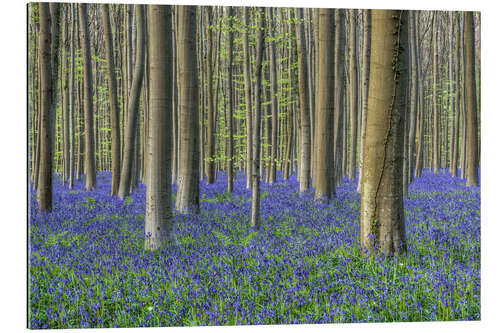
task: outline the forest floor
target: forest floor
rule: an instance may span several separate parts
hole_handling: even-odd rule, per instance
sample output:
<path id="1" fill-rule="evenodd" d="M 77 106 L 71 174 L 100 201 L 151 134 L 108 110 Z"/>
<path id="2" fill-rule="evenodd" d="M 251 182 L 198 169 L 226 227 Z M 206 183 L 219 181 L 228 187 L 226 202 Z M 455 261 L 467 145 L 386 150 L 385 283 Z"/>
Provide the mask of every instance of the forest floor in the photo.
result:
<path id="1" fill-rule="evenodd" d="M 98 175 L 98 189 L 92 192 L 84 192 L 84 183 L 79 180 L 71 191 L 56 177 L 54 185 L 54 211 L 40 216 L 35 192 L 30 189 L 29 243 L 29 327 L 34 328 L 108 327 L 261 324 L 414 321 L 457 320 L 480 320 L 480 188 L 467 188 L 464 182 L 444 171 L 437 175 L 425 170 L 422 178 L 415 179 L 405 203 L 405 212 L 408 252 L 400 258 L 384 259 L 379 256 L 361 257 L 359 245 L 360 196 L 355 190 L 355 182 L 344 181 L 338 189 L 338 200 L 328 205 L 314 203 L 312 191 L 300 197 L 295 176 L 286 181 L 281 178 L 274 185 L 262 184 L 262 230 L 253 233 L 249 227 L 251 191 L 245 188 L 245 176 L 238 174 L 233 195 L 226 194 L 226 176 L 221 173 L 214 185 L 201 184 L 201 213 L 197 215 L 179 215 L 175 216 L 177 245 L 154 253 L 143 251 L 144 234 L 145 188 L 143 184 L 125 201 L 110 196 L 111 173 L 103 172 Z"/>

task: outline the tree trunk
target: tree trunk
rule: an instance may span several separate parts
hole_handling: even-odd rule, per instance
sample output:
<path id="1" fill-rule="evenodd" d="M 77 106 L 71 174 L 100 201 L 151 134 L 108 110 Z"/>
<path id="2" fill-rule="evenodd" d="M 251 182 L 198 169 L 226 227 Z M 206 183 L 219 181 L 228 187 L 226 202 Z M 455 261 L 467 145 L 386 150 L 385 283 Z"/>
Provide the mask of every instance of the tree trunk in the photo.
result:
<path id="1" fill-rule="evenodd" d="M 370 55 L 370 43 L 371 21 L 371 10 L 364 10 L 363 42 L 363 58 L 362 65 L 363 63 L 362 74 L 362 105 L 361 128 L 360 150 L 359 167 L 359 172 L 357 190 L 358 194 L 361 192 L 363 161 L 364 151 L 366 136 L 366 121 L 368 102 L 369 69 Z"/>
<path id="2" fill-rule="evenodd" d="M 349 180 L 353 181 L 356 176 L 357 139 L 357 129 L 358 107 L 358 84 L 357 80 L 358 76 L 357 63 L 357 57 L 358 59 L 356 44 L 357 46 L 357 36 L 355 26 L 356 15 L 354 9 L 350 9 L 350 20 L 349 43 L 349 61 L 350 95 L 350 127 L 351 131 L 350 140 L 351 153 L 349 159 Z"/>
<path id="3" fill-rule="evenodd" d="M 247 7 L 243 7 L 243 23 L 244 27 L 243 38 L 243 58 L 244 80 L 245 95 L 246 117 L 246 149 L 247 153 L 246 158 L 246 167 L 247 171 L 246 184 L 247 189 L 251 189 L 252 163 L 251 164 L 252 157 L 252 134 L 253 130 L 252 121 L 251 89 L 250 68 L 250 60 L 248 36 L 248 31 L 250 28 L 249 16 Z"/>
<path id="4" fill-rule="evenodd" d="M 107 74 L 109 94 L 110 108 L 111 132 L 111 149 L 112 171 L 111 195 L 116 195 L 118 191 L 120 176 L 121 157 L 120 154 L 120 137 L 119 114 L 119 110 L 117 94 L 117 87 L 115 73 L 113 45 L 113 40 L 109 15 L 108 5 L 102 3 L 101 8 L 103 20 L 104 33 L 104 37 L 106 48 Z"/>
<path id="5" fill-rule="evenodd" d="M 334 88 L 334 32 L 335 14 L 334 9 L 325 9 L 321 8 L 319 11 L 319 59 L 317 97 L 317 107 L 315 144 L 316 168 L 315 175 L 317 179 L 316 182 L 315 201 L 329 201 L 334 193 L 335 183 L 332 183 L 331 170 L 331 165 L 333 150 L 332 140 L 333 141 L 332 129 L 334 106 L 334 102 L 332 97 Z"/>
<path id="6" fill-rule="evenodd" d="M 228 77 L 227 82 L 227 126 L 228 130 L 227 147 L 226 155 L 227 161 L 227 191 L 232 193 L 233 189 L 233 154 L 234 150 L 233 145 L 233 98 L 232 100 L 233 93 L 232 70 L 232 66 L 233 56 L 232 58 L 233 43 L 232 22 L 233 10 L 230 5 L 227 9 L 227 18 L 230 29 L 228 32 L 227 51 L 228 61 L 228 66 L 227 73 Z"/>
<path id="7" fill-rule="evenodd" d="M 176 209 L 183 214 L 190 213 L 199 213 L 199 125 L 198 90 L 198 74 L 196 56 L 196 36 L 197 32 L 196 15 L 196 6 L 178 6 L 178 52 L 179 74 L 180 79 L 179 86 L 180 121 L 179 134 L 180 145 L 179 156 L 178 190 L 176 200 Z"/>
<path id="8" fill-rule="evenodd" d="M 260 228 L 260 179 L 259 168 L 260 146 L 260 129 L 261 107 L 260 98 L 261 100 L 261 86 L 262 64 L 262 58 L 264 46 L 264 36 L 263 32 L 264 26 L 264 12 L 263 8 L 258 8 L 259 19 L 258 27 L 256 41 L 256 57 L 254 71 L 255 82 L 254 91 L 254 107 L 253 146 L 253 151 L 252 186 L 251 222 L 251 228 L 256 230 Z"/>
<path id="9" fill-rule="evenodd" d="M 478 175 L 478 133 L 477 110 L 476 87 L 475 62 L 475 34 L 473 12 L 465 12 L 464 32 L 465 48 L 465 93 L 467 113 L 467 123 L 466 172 L 467 186 L 479 186 Z"/>
<path id="10" fill-rule="evenodd" d="M 120 177 L 120 184 L 118 192 L 118 196 L 122 199 L 129 195 L 131 190 L 132 176 L 132 169 L 136 146 L 136 142 L 137 128 L 139 120 L 139 108 L 140 96 L 144 72 L 145 39 L 144 32 L 144 5 L 135 5 L 137 28 L 137 37 L 136 58 L 133 79 L 127 106 L 127 124 L 125 132 L 125 143 L 124 147 L 122 171 Z"/>
<path id="11" fill-rule="evenodd" d="M 276 44 L 274 41 L 274 34 L 273 30 L 275 25 L 274 22 L 274 8 L 268 7 L 267 9 L 269 13 L 270 21 L 270 27 L 269 31 L 271 39 L 269 47 L 270 58 L 269 59 L 269 64 L 271 91 L 270 90 L 271 96 L 271 147 L 269 177 L 268 183 L 274 183 L 276 180 L 276 166 L 278 142 L 278 104 L 277 95 L 278 91 L 277 82 L 276 48 Z M 309 103 L 308 96 L 305 103 Z M 307 81 L 307 75 L 303 80 Z"/>
<path id="12" fill-rule="evenodd" d="M 433 17 L 432 25 L 433 39 L 432 45 L 433 53 L 433 58 L 432 62 L 433 66 L 433 90 L 432 91 L 433 109 L 433 170 L 435 174 L 439 173 L 440 163 L 440 146 L 439 129 L 440 127 L 439 120 L 438 97 L 437 99 L 438 90 L 437 86 L 438 82 L 438 33 L 437 12 L 434 12 Z"/>
<path id="13" fill-rule="evenodd" d="M 306 49 L 303 23 L 295 24 L 296 41 L 297 45 L 298 67 L 298 85 L 300 114 L 300 168 L 299 172 L 300 192 L 302 193 L 310 188 L 310 183 L 311 171 L 310 173 L 311 159 L 310 124 L 308 91 L 307 84 L 307 80 Z M 303 9 L 297 7 L 296 11 L 296 15 L 298 19 L 302 20 L 303 16 Z"/>
<path id="14" fill-rule="evenodd" d="M 172 142 L 171 138 L 172 124 L 172 103 L 171 99 L 172 85 L 172 35 L 171 6 L 161 5 L 148 5 L 149 52 L 150 68 L 150 114 L 151 118 L 150 129 L 149 169 L 146 190 L 146 203 L 145 232 L 147 236 L 145 243 L 145 250 L 155 250 L 165 245 L 173 239 L 173 223 L 171 201 L 171 156 Z"/>
<path id="15" fill-rule="evenodd" d="M 85 189 L 88 191 L 96 188 L 96 175 L 95 154 L 94 135 L 93 112 L 92 91 L 93 91 L 92 82 L 91 56 L 88 23 L 87 4 L 79 4 L 80 39 L 82 44 L 84 83 L 83 96 L 85 119 L 85 160 L 84 158 L 86 181 Z"/>
<path id="16" fill-rule="evenodd" d="M 38 181 L 38 196 L 40 211 L 44 212 L 48 212 L 52 211 L 53 164 L 53 139 L 52 112 L 56 110 L 53 106 L 55 103 L 55 90 L 53 77 L 54 67 L 55 66 L 52 62 L 56 57 L 51 54 L 51 45 L 57 37 L 52 34 L 52 26 L 57 24 L 57 18 L 51 16 L 48 3 L 39 3 L 39 10 L 40 29 L 39 40 L 40 82 L 41 103 L 40 108 L 41 112 L 40 117 L 40 161 Z"/>
<path id="17" fill-rule="evenodd" d="M 406 104 L 407 83 L 407 11 L 372 10 L 372 46 L 371 53 L 369 94 L 366 133 L 362 191 L 361 196 L 361 246 L 366 250 L 377 248 L 386 255 L 398 254 L 406 249 L 402 183 L 403 151 L 404 120 Z"/>

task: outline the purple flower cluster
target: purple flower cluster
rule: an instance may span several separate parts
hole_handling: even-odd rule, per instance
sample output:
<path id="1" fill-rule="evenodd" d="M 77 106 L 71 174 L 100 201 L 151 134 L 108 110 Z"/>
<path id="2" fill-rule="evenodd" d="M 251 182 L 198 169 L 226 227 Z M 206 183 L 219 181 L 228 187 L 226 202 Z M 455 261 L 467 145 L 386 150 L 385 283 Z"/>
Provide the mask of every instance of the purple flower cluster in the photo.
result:
<path id="1" fill-rule="evenodd" d="M 109 195 L 111 174 L 104 171 L 98 175 L 98 189 L 85 193 L 83 182 L 77 182 L 71 191 L 56 177 L 54 188 L 54 208 L 52 213 L 40 214 L 35 192 L 31 190 L 29 229 L 29 319 L 31 328 L 113 327 L 314 323 L 455 320 L 480 320 L 480 188 L 466 188 L 464 182 L 444 172 L 435 175 L 427 171 L 411 185 L 405 207 L 408 253 L 401 258 L 361 257 L 359 246 L 359 224 L 360 196 L 355 190 L 355 182 L 345 181 L 338 189 L 338 201 L 328 204 L 314 204 L 312 191 L 301 195 L 295 176 L 286 181 L 281 178 L 273 185 L 263 183 L 261 207 L 262 229 L 256 233 L 249 228 L 251 191 L 246 189 L 243 173 L 237 176 L 232 194 L 225 194 L 226 178 L 222 173 L 214 185 L 201 184 L 201 213 L 197 215 L 175 215 L 176 245 L 156 252 L 143 252 L 144 233 L 145 188 L 142 184 L 129 199 L 123 201 Z"/>

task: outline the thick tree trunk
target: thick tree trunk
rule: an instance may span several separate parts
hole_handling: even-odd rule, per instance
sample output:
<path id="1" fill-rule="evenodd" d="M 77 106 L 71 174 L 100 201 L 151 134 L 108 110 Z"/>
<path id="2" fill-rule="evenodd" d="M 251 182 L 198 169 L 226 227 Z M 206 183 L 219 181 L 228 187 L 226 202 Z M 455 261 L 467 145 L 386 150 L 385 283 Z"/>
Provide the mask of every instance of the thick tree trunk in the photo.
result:
<path id="1" fill-rule="evenodd" d="M 319 11 L 319 58 L 317 98 L 316 133 L 315 137 L 316 143 L 315 147 L 316 165 L 316 182 L 315 201 L 329 201 L 334 193 L 335 184 L 331 175 L 333 148 L 333 136 L 332 129 L 334 106 L 334 102 L 332 92 L 334 89 L 334 32 L 335 14 L 334 9 L 325 9 L 321 8 Z"/>
<path id="2" fill-rule="evenodd" d="M 44 212 L 48 212 L 52 211 L 53 161 L 53 135 L 52 116 L 55 93 L 53 77 L 52 76 L 54 70 L 52 61 L 54 58 L 51 53 L 51 45 L 57 37 L 52 34 L 51 26 L 56 24 L 56 18 L 52 17 L 50 11 L 48 3 L 39 3 L 39 10 L 40 29 L 39 40 L 40 82 L 40 89 L 41 101 L 40 108 L 41 112 L 40 117 L 40 161 L 38 181 L 38 196 L 40 211 Z"/>
<path id="3" fill-rule="evenodd" d="M 144 245 L 146 250 L 155 250 L 165 245 L 173 239 L 173 225 L 171 201 L 171 182 L 172 116 L 172 103 L 171 99 L 172 85 L 172 60 L 171 6 L 161 5 L 148 5 L 148 16 L 150 71 L 150 114 L 151 118 L 150 129 L 149 169 L 146 190 L 146 202 L 145 233 L 147 237 Z"/>
<path id="4" fill-rule="evenodd" d="M 144 5 L 135 5 L 137 28 L 137 37 L 136 58 L 133 79 L 128 100 L 127 120 L 127 124 L 125 132 L 125 136 L 122 171 L 120 177 L 120 184 L 118 192 L 118 196 L 122 199 L 129 195 L 131 190 L 133 161 L 137 144 L 136 145 L 137 128 L 139 120 L 139 108 L 140 96 L 144 72 L 145 39 L 144 32 Z"/>
<path id="5" fill-rule="evenodd" d="M 464 32 L 465 48 L 465 93 L 467 113 L 467 123 L 466 172 L 467 186 L 479 186 L 478 173 L 478 133 L 477 110 L 476 87 L 475 62 L 475 34 L 473 12 L 465 12 Z"/>
<path id="6" fill-rule="evenodd" d="M 361 198 L 361 244 L 364 249 L 369 250 L 377 248 L 386 255 L 398 254 L 406 249 L 403 202 L 402 173 L 403 161 L 401 141 L 403 141 L 407 86 L 407 11 L 372 10 L 372 43 L 370 83 L 367 119 L 365 156 L 363 172 L 363 180 Z M 393 61 L 397 62 L 396 67 L 393 71 Z"/>
<path id="7" fill-rule="evenodd" d="M 196 58 L 196 35 L 197 31 L 196 16 L 196 6 L 178 6 L 178 52 L 179 74 L 180 79 L 179 86 L 180 121 L 179 134 L 180 145 L 179 156 L 178 190 L 176 200 L 176 209 L 183 214 L 190 213 L 199 213 L 199 121 L 198 88 L 198 74 Z"/>

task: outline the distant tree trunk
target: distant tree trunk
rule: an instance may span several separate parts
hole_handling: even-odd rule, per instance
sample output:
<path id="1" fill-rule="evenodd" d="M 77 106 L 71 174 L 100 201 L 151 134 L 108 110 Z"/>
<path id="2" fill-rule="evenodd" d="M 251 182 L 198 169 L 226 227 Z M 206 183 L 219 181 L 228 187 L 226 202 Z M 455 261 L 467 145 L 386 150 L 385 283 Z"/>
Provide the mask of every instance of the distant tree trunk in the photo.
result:
<path id="1" fill-rule="evenodd" d="M 451 166 L 451 172 L 453 177 L 457 177 L 458 171 L 458 165 L 459 135 L 460 121 L 461 107 L 460 109 L 462 99 L 461 94 L 461 89 L 460 68 L 461 64 L 460 57 L 460 43 L 461 37 L 460 28 L 458 18 L 458 14 L 455 12 L 454 27 L 455 25 L 456 37 L 454 51 L 455 62 L 454 66 L 455 76 L 456 77 L 454 90 L 456 94 L 454 102 L 455 107 L 454 128 L 455 136 Z"/>
<path id="2" fill-rule="evenodd" d="M 475 62 L 475 34 L 473 12 L 465 12 L 465 20 L 464 24 L 465 28 L 464 34 L 465 46 L 465 91 L 467 114 L 467 127 L 466 170 L 467 186 L 479 186 L 478 175 L 478 133 L 477 110 L 476 87 Z"/>
<path id="3" fill-rule="evenodd" d="M 437 87 L 438 81 L 438 33 L 437 12 L 434 12 L 433 15 L 432 27 L 433 39 L 432 45 L 433 51 L 433 58 L 432 62 L 433 66 L 433 91 L 432 95 L 433 101 L 433 170 L 435 174 L 439 173 L 440 163 L 440 153 L 439 122 L 439 118 L 438 97 L 437 99 L 438 89 Z"/>
<path id="4" fill-rule="evenodd" d="M 231 6 L 227 6 L 227 13 L 228 25 L 231 27 L 228 32 L 227 53 L 228 59 L 228 63 L 227 96 L 227 126 L 228 130 L 227 149 L 226 153 L 227 163 L 227 191 L 232 193 L 233 189 L 233 154 L 234 150 L 233 145 L 233 100 L 232 98 L 233 94 L 232 85 L 233 87 L 232 76 L 232 68 L 233 56 L 232 58 L 233 43 L 232 22 L 233 10 Z"/>
<path id="5" fill-rule="evenodd" d="M 319 8 L 319 58 L 317 98 L 316 133 L 315 137 L 316 143 L 315 147 L 316 165 L 316 170 L 315 175 L 317 179 L 316 184 L 315 201 L 329 201 L 334 193 L 335 184 L 331 176 L 332 170 L 333 140 L 332 129 L 334 106 L 332 95 L 334 88 L 334 24 L 335 22 L 334 9 Z"/>
<path id="6" fill-rule="evenodd" d="M 345 47 L 345 19 L 344 10 L 338 8 L 335 12 L 335 37 L 334 60 L 334 81 L 334 134 L 334 152 L 332 164 L 331 177 L 332 181 L 335 185 L 342 180 L 342 144 L 343 120 L 345 111 L 344 106 L 345 76 L 345 57 L 344 53 Z M 335 191 L 335 186 L 331 188 Z"/>
<path id="7" fill-rule="evenodd" d="M 62 83 L 62 97 L 63 101 L 62 105 L 63 135 L 63 184 L 67 183 L 69 176 L 70 141 L 69 138 L 69 90 L 68 83 L 69 79 L 68 62 L 68 56 L 67 47 L 69 43 L 68 30 L 68 26 L 67 21 L 69 21 L 68 16 L 68 8 L 64 7 L 62 22 L 62 50 L 61 55 L 62 61 L 61 65 Z"/>
<path id="8" fill-rule="evenodd" d="M 402 182 L 403 152 L 404 120 L 406 104 L 407 83 L 407 11 L 372 10 L 372 33 L 371 37 L 372 45 L 371 53 L 369 97 L 367 119 L 362 191 L 361 196 L 361 246 L 367 250 L 377 248 L 386 255 L 397 255 L 406 249 Z"/>
<path id="9" fill-rule="evenodd" d="M 85 189 L 88 191 L 96 188 L 96 174 L 95 155 L 94 134 L 93 113 L 92 90 L 93 92 L 90 46 L 88 23 L 87 4 L 79 4 L 80 39 L 82 43 L 83 64 L 84 80 L 84 94 L 83 98 L 85 118 L 85 168 L 86 182 Z"/>
<path id="10" fill-rule="evenodd" d="M 300 112 L 300 167 L 299 172 L 300 192 L 302 193 L 310 188 L 310 183 L 311 171 L 310 173 L 311 159 L 310 124 L 308 92 L 307 83 L 307 77 L 306 52 L 305 37 L 303 23 L 295 24 L 298 62 L 298 85 Z M 296 15 L 298 19 L 302 20 L 303 16 L 303 9 L 297 7 L 296 11 Z"/>
<path id="11" fill-rule="evenodd" d="M 271 122 L 271 147 L 269 177 L 269 183 L 274 183 L 276 180 L 276 163 L 277 159 L 278 137 L 278 107 L 277 92 L 278 94 L 277 80 L 276 49 L 276 44 L 274 41 L 274 9 L 269 6 L 267 9 L 269 13 L 270 21 L 270 27 L 269 31 L 271 38 L 269 49 L 270 56 L 269 60 L 269 64 L 271 91 L 271 109 L 272 113 Z M 307 76 L 303 80 L 307 82 Z M 306 99 L 307 103 L 309 103 L 307 95 Z"/>
<path id="12" fill-rule="evenodd" d="M 215 152 L 215 131 L 214 110 L 213 81 L 213 72 L 214 56 L 212 38 L 212 31 L 211 27 L 213 24 L 213 15 L 211 6 L 207 6 L 206 22 L 207 26 L 207 56 L 206 60 L 207 78 L 208 83 L 207 90 L 207 113 L 206 144 L 206 175 L 208 184 L 213 184 L 215 180 L 214 156 Z"/>
<path id="13" fill-rule="evenodd" d="M 358 76 L 357 63 L 357 41 L 356 26 L 355 22 L 356 18 L 356 14 L 354 9 L 352 9 L 350 15 L 349 47 L 349 61 L 350 97 L 350 115 L 351 143 L 350 141 L 351 152 L 349 160 L 349 180 L 353 181 L 356 176 L 357 139 L 357 129 L 358 107 L 358 84 L 357 80 Z"/>
<path id="14" fill-rule="evenodd" d="M 261 86 L 262 64 L 262 60 L 264 45 L 264 36 L 263 32 L 264 26 L 264 12 L 263 8 L 258 8 L 257 11 L 259 15 L 258 20 L 259 20 L 256 41 L 256 57 L 254 71 L 255 82 L 254 89 L 254 115 L 253 119 L 254 123 L 253 130 L 253 146 L 252 189 L 251 220 L 251 229 L 260 229 L 260 179 L 259 168 L 260 146 L 260 129 L 261 107 L 260 98 L 261 100 Z"/>
<path id="15" fill-rule="evenodd" d="M 179 86 L 180 117 L 179 138 L 180 142 L 179 159 L 178 190 L 176 200 L 176 209 L 183 214 L 190 212 L 195 213 L 199 213 L 199 132 L 198 87 L 198 73 L 196 57 L 196 37 L 197 31 L 196 16 L 196 6 L 178 6 L 178 52 L 179 74 L 180 79 Z"/>
<path id="16" fill-rule="evenodd" d="M 137 128 L 139 120 L 139 108 L 140 96 L 144 72 L 145 45 L 144 18 L 144 5 L 135 5 L 137 28 L 137 37 L 136 58 L 133 79 L 128 100 L 127 120 L 127 124 L 125 132 L 125 143 L 124 147 L 122 171 L 120 177 L 120 184 L 118 192 L 118 196 L 122 199 L 129 195 L 131 190 L 133 160 L 135 156 Z"/>
<path id="17" fill-rule="evenodd" d="M 247 171 L 246 184 L 247 189 L 251 189 L 252 178 L 251 180 L 252 172 L 252 134 L 253 128 L 252 123 L 252 119 L 251 90 L 250 67 L 250 60 L 248 36 L 248 31 L 250 28 L 249 16 L 247 7 L 243 7 L 243 23 L 244 27 L 243 38 L 243 57 L 244 79 L 245 94 L 246 116 L 246 148 L 247 152 L 246 159 L 246 167 Z"/>
<path id="18" fill-rule="evenodd" d="M 359 175 L 358 179 L 357 192 L 361 193 L 362 176 L 364 149 L 366 137 L 366 116 L 368 104 L 368 96 L 369 74 L 370 50 L 370 43 L 371 21 L 371 10 L 364 10 L 363 42 L 363 59 L 362 78 L 361 78 L 363 86 L 362 89 L 362 105 L 361 128 L 360 150 L 359 167 Z"/>
<path id="19" fill-rule="evenodd" d="M 412 183 L 414 177 L 415 157 L 414 159 L 415 151 L 416 124 L 417 112 L 417 99 L 418 95 L 417 72 L 418 71 L 417 64 L 416 41 L 416 29 L 415 18 L 416 12 L 412 11 L 409 11 L 409 39 L 411 66 L 411 84 L 409 116 L 408 152 L 407 156 L 408 160 L 407 164 L 408 168 L 407 173 L 408 177 L 406 183 L 408 185 Z"/>
<path id="20" fill-rule="evenodd" d="M 120 138 L 119 115 L 119 110 L 117 94 L 117 87 L 115 74 L 115 70 L 113 46 L 113 40 L 111 26 L 109 16 L 108 4 L 102 4 L 101 8 L 103 20 L 104 33 L 104 37 L 106 48 L 107 74 L 110 106 L 111 134 L 112 137 L 111 142 L 112 177 L 111 188 L 111 195 L 116 195 L 118 191 L 120 176 L 121 157 L 120 154 Z"/>
<path id="21" fill-rule="evenodd" d="M 171 199 L 171 161 L 172 137 L 171 133 L 172 127 L 172 103 L 171 99 L 172 85 L 172 33 L 171 6 L 163 5 L 148 5 L 149 54 L 150 68 L 150 114 L 151 118 L 150 129 L 149 169 L 146 190 L 146 204 L 145 231 L 146 237 L 144 246 L 146 250 L 155 250 L 163 246 L 174 238 Z"/>

